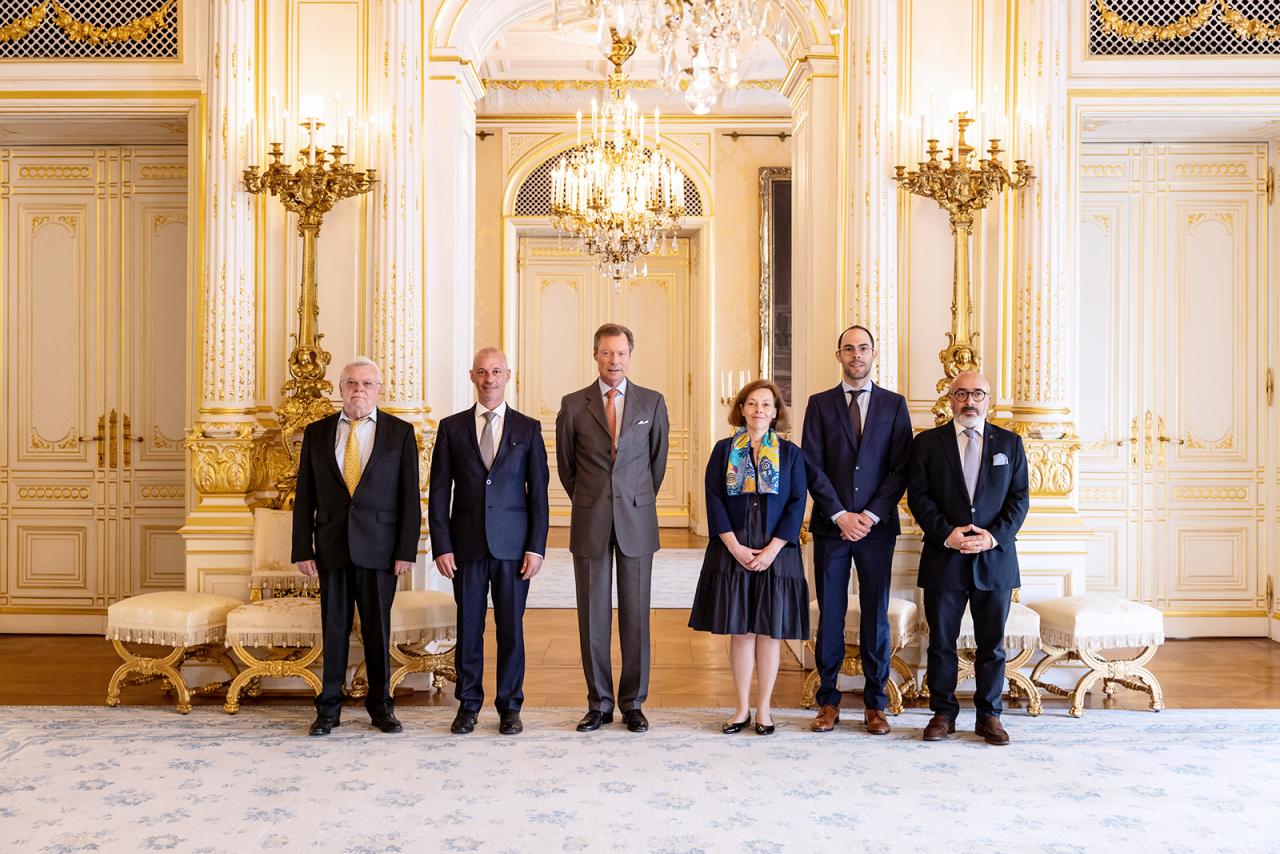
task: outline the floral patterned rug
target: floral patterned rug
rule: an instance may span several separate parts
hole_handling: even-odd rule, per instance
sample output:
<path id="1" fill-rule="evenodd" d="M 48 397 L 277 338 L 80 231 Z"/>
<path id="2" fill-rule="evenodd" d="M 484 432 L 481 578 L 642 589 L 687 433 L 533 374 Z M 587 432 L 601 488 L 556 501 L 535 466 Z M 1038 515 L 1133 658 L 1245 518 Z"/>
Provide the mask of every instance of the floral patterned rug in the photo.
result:
<path id="1" fill-rule="evenodd" d="M 234 717 L 204 707 L 185 717 L 162 708 L 0 708 L 0 852 L 125 852 L 171 850 L 192 854 L 269 851 L 380 852 L 456 851 L 873 852 L 1280 851 L 1280 711 L 1090 711 L 1080 720 L 1052 711 L 1037 719 L 1015 711 L 1004 716 L 1014 744 L 989 748 L 972 734 L 972 714 L 961 716 L 958 738 L 930 745 L 919 740 L 928 712 L 913 709 L 893 720 L 893 735 L 872 738 L 848 721 L 826 736 L 807 732 L 811 712 L 779 712 L 775 736 L 718 734 L 724 711 L 651 709 L 649 733 L 629 734 L 619 722 L 591 735 L 574 732 L 578 710 L 526 709 L 523 736 L 498 736 L 493 711 L 486 710 L 474 735 L 451 736 L 449 709 L 403 708 L 404 734 L 384 736 L 368 726 L 363 710 L 348 709 L 341 727 L 328 738 L 306 738 L 310 708 L 246 708 Z"/>

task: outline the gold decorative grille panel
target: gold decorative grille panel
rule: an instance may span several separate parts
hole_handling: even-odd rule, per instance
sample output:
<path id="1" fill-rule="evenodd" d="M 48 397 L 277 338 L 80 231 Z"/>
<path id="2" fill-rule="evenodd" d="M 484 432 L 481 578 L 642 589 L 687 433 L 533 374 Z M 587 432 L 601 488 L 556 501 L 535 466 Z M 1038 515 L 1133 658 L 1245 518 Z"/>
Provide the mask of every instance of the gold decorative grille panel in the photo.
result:
<path id="1" fill-rule="evenodd" d="M 1089 0 L 1088 11 L 1089 54 L 1096 56 L 1260 56 L 1280 54 L 1280 3 L 1275 0 Z"/>
<path id="2" fill-rule="evenodd" d="M 178 59 L 180 35 L 178 0 L 0 0 L 0 60 L 65 59 L 97 60 L 102 59 Z"/>

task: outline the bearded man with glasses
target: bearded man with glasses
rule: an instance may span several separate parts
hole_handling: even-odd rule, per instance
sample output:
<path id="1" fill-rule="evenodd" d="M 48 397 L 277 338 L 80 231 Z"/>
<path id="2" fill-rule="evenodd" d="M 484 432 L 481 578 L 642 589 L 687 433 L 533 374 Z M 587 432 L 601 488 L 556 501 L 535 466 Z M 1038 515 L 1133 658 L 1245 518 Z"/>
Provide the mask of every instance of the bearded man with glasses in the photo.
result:
<path id="1" fill-rule="evenodd" d="M 949 392 L 953 420 L 918 435 L 913 443 L 908 482 L 908 507 L 924 535 L 918 575 L 929 631 L 927 683 L 933 715 L 923 734 L 924 741 L 940 741 L 954 733 L 959 707 L 955 694 L 958 671 L 957 641 L 966 607 L 971 611 L 977 647 L 975 663 L 976 733 L 992 745 L 1007 745 L 1010 738 L 1000 722 L 1005 664 L 1004 633 L 1013 589 L 1021 586 L 1015 540 L 1029 509 L 1028 465 L 1021 436 L 986 422 L 990 398 L 990 385 L 980 372 L 964 371 L 953 380 Z"/>

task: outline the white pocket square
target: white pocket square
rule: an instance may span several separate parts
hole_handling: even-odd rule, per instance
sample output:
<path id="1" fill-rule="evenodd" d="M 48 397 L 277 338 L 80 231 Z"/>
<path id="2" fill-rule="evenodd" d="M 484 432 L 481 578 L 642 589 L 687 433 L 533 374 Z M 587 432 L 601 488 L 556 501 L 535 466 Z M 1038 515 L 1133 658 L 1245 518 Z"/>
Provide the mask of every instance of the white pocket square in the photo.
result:
<path id="1" fill-rule="evenodd" d="M 992 466 L 999 466 L 1008 465 L 1009 461 L 1007 457 L 1004 453 L 996 453 L 993 458 Z"/>
<path id="2" fill-rule="evenodd" d="M 642 419 L 644 420 L 639 420 L 635 422 L 636 426 L 641 425 L 649 423 L 649 419 Z"/>

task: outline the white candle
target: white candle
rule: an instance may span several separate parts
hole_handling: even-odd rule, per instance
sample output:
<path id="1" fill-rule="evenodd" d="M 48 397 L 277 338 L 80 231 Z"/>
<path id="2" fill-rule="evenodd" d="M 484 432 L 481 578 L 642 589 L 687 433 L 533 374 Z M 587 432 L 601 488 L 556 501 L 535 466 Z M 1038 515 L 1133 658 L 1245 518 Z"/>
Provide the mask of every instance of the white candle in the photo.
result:
<path id="1" fill-rule="evenodd" d="M 316 122 L 314 118 L 308 119 L 309 141 L 309 151 L 308 155 L 310 163 L 315 161 L 316 135 Z"/>
<path id="2" fill-rule="evenodd" d="M 278 109 L 278 94 L 274 89 L 271 94 L 270 110 L 268 118 L 268 127 L 270 128 L 272 122 L 279 123 L 280 115 Z M 278 141 L 269 138 L 268 143 Z"/>
<path id="3" fill-rule="evenodd" d="M 344 142 L 344 147 L 349 148 L 353 147 L 354 143 L 354 118 L 352 114 L 348 112 L 346 119 L 346 136 Z"/>
<path id="4" fill-rule="evenodd" d="M 287 109 L 283 111 L 280 134 L 282 146 L 285 153 L 285 163 L 292 163 L 292 156 L 289 150 L 290 133 L 289 118 L 289 113 Z"/>

